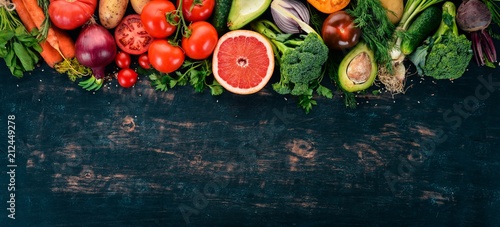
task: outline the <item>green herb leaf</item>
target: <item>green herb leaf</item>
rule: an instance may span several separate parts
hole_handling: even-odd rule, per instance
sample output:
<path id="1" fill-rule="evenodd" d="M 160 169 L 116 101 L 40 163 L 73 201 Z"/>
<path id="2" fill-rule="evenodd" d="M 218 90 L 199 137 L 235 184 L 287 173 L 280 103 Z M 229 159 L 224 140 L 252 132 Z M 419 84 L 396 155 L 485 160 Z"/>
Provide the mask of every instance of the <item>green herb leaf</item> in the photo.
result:
<path id="1" fill-rule="evenodd" d="M 320 95 L 330 99 L 334 98 L 333 97 L 333 92 L 328 88 L 324 86 L 320 85 L 319 84 L 316 90 L 316 92 Z"/>
<path id="2" fill-rule="evenodd" d="M 32 71 L 35 67 L 34 65 L 35 63 L 26 49 L 23 45 L 17 42 L 15 42 L 14 44 L 13 42 L 13 47 L 14 51 L 21 63 L 21 64 L 25 71 Z"/>

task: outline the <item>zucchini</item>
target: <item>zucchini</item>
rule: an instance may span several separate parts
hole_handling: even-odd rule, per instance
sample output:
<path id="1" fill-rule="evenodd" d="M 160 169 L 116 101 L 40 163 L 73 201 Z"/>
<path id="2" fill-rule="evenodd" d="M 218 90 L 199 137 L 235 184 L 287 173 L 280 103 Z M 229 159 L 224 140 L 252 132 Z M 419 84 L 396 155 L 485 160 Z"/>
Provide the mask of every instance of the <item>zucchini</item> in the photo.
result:
<path id="1" fill-rule="evenodd" d="M 221 36 L 228 31 L 227 19 L 230 11 L 231 6 L 233 1 L 231 0 L 217 0 L 216 2 L 215 0 L 215 5 L 212 19 L 212 23 L 216 29 L 218 33 L 219 37 Z"/>
<path id="2" fill-rule="evenodd" d="M 442 16 L 442 12 L 440 7 L 435 6 L 431 6 L 418 15 L 416 19 L 411 24 L 406 32 L 406 35 L 402 39 L 401 48 L 401 52 L 406 55 L 410 54 L 429 36 L 438 28 L 441 21 Z"/>

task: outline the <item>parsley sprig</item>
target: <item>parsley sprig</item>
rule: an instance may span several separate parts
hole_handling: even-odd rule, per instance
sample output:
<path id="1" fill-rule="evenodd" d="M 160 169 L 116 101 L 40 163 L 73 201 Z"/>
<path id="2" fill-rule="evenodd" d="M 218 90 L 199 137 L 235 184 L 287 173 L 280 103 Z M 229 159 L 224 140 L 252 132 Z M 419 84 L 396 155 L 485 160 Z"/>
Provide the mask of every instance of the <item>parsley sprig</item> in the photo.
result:
<path id="1" fill-rule="evenodd" d="M 212 76 L 211 61 L 207 59 L 199 61 L 191 60 L 185 60 L 185 61 L 179 70 L 172 74 L 161 73 L 153 69 L 150 70 L 138 69 L 139 74 L 146 74 L 151 81 L 151 85 L 157 90 L 163 91 L 167 91 L 177 86 L 184 86 L 189 85 L 193 87 L 196 92 L 203 92 L 206 88 L 210 89 L 212 95 L 220 95 L 223 91 L 222 87 Z"/>

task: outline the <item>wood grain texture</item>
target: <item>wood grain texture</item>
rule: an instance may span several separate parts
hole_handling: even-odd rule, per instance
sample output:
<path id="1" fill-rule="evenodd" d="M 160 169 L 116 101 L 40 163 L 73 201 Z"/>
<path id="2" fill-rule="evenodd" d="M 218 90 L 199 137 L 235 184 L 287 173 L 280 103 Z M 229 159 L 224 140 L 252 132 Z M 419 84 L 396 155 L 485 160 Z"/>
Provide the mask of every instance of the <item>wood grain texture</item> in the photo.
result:
<path id="1" fill-rule="evenodd" d="M 250 96 L 237 96 L 227 92 L 217 97 L 195 93 L 188 87 L 175 89 L 165 93 L 153 90 L 144 78 L 133 89 L 121 89 L 113 82 L 100 91 L 93 93 L 84 91 L 65 78 L 44 67 L 19 80 L 6 75 L 6 69 L 2 64 L 0 82 L 0 105 L 2 122 L 10 114 L 16 115 L 19 170 L 18 215 L 16 222 L 7 221 L 2 207 L 2 222 L 14 226 L 239 226 L 304 226 L 333 225 L 382 226 L 400 224 L 411 226 L 468 226 L 472 225 L 495 226 L 500 224 L 500 184 L 497 173 L 500 169 L 499 145 L 500 79 L 496 70 L 471 66 L 470 71 L 457 81 L 434 81 L 413 76 L 407 81 L 411 86 L 404 95 L 358 95 L 358 109 L 346 109 L 339 95 L 332 100 L 319 98 L 317 107 L 307 116 L 298 108 L 293 98 L 276 95 L 268 85 L 263 92 Z M 456 112 L 454 105 L 469 105 L 472 111 Z M 490 78 L 494 85 L 491 92 L 483 83 Z M 7 200 L 6 187 L 2 186 L 1 201 Z M 2 173 L 1 184 L 6 185 L 6 176 Z M 6 138 L 0 148 L 5 154 Z M 490 97 L 479 100 L 477 94 Z M 1 130 L 0 134 L 4 139 L 6 130 Z"/>

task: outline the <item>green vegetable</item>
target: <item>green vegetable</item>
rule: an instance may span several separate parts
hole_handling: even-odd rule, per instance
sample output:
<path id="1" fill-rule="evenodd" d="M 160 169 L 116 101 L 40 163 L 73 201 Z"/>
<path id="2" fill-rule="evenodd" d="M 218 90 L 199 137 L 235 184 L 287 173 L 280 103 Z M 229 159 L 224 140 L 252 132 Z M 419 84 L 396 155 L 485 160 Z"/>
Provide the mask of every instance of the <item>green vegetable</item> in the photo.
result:
<path id="1" fill-rule="evenodd" d="M 269 7 L 271 3 L 271 0 L 233 0 L 230 11 L 228 16 L 227 23 L 229 30 L 236 30 L 241 28 L 248 24 L 263 14 Z"/>
<path id="2" fill-rule="evenodd" d="M 375 59 L 378 64 L 387 66 L 389 69 L 392 61 L 390 54 L 391 47 L 387 41 L 391 39 L 395 29 L 395 27 L 391 22 L 387 16 L 387 12 L 380 1 L 366 0 L 358 0 L 353 3 L 353 8 L 346 11 L 356 19 L 354 21 L 362 31 L 362 39 L 371 50 L 373 50 Z"/>
<path id="3" fill-rule="evenodd" d="M 410 56 L 410 60 L 416 65 L 419 73 L 438 79 L 456 79 L 462 76 L 471 60 L 472 56 L 471 43 L 464 34 L 459 34 L 456 22 L 456 8 L 453 2 L 446 2 L 443 6 L 442 20 L 438 29 L 435 34 L 427 39 L 425 44 L 421 46 Z"/>
<path id="4" fill-rule="evenodd" d="M 407 31 L 406 36 L 402 39 L 401 50 L 403 54 L 408 55 L 412 53 L 423 41 L 437 29 L 440 23 L 442 13 L 440 8 L 434 5 L 428 8 L 421 13 L 414 21 L 410 26 Z"/>
<path id="5" fill-rule="evenodd" d="M 397 33 L 401 32 L 403 33 L 407 31 L 411 23 L 412 23 L 416 16 L 431 6 L 444 1 L 445 0 L 408 0 L 405 5 L 405 6 L 402 18 L 399 23 L 396 29 Z M 405 58 L 401 51 L 400 47 L 402 39 L 400 34 L 395 34 L 399 36 L 398 37 L 393 44 L 393 47 L 391 55 L 393 60 Z"/>
<path id="6" fill-rule="evenodd" d="M 212 75 L 212 70 L 211 61 L 207 60 L 196 61 L 190 60 L 186 60 L 181 67 L 181 69 L 175 72 L 175 76 L 159 72 L 153 69 L 147 70 L 141 69 L 138 74 L 147 74 L 151 81 L 151 85 L 157 90 L 163 91 L 167 91 L 177 86 L 184 86 L 189 84 L 193 87 L 196 92 L 203 92 L 205 88 L 209 88 L 212 95 L 218 95 L 222 94 L 223 90 L 222 86 L 214 79 L 209 81 L 210 77 L 208 76 Z"/>
<path id="7" fill-rule="evenodd" d="M 225 33 L 226 33 L 228 29 L 227 22 L 229 12 L 233 1 L 231 0 L 217 0 L 216 2 L 215 0 L 215 5 L 213 14 L 212 23 L 216 29 L 219 35 L 220 36 Z"/>
<path id="8" fill-rule="evenodd" d="M 22 78 L 24 73 L 28 71 L 32 71 L 39 60 L 39 54 L 42 50 L 36 37 L 38 35 L 38 31 L 34 28 L 30 34 L 26 29 L 15 12 L 14 8 L 10 8 L 9 5 L 0 6 L 0 58 L 3 58 L 12 75 L 18 78 Z"/>
<path id="9" fill-rule="evenodd" d="M 341 62 L 339 68 L 338 77 L 339 84 L 343 90 L 350 92 L 355 92 L 364 90 L 370 87 L 373 83 L 377 75 L 378 69 L 377 64 L 375 61 L 373 52 L 364 42 L 360 42 L 345 56 Z"/>
<path id="10" fill-rule="evenodd" d="M 273 22 L 266 20 L 260 20 L 252 23 L 252 28 L 256 31 L 270 39 L 275 51 L 276 58 L 280 68 L 280 81 L 273 84 L 273 89 L 280 94 L 290 94 L 295 96 L 299 96 L 299 104 L 308 113 L 316 103 L 312 98 L 315 89 L 320 95 L 324 95 L 331 98 L 333 95 L 329 89 L 320 85 L 323 75 L 323 64 L 327 61 L 329 50 L 322 40 L 319 34 L 313 30 L 307 34 L 294 35 L 283 33 Z"/>

